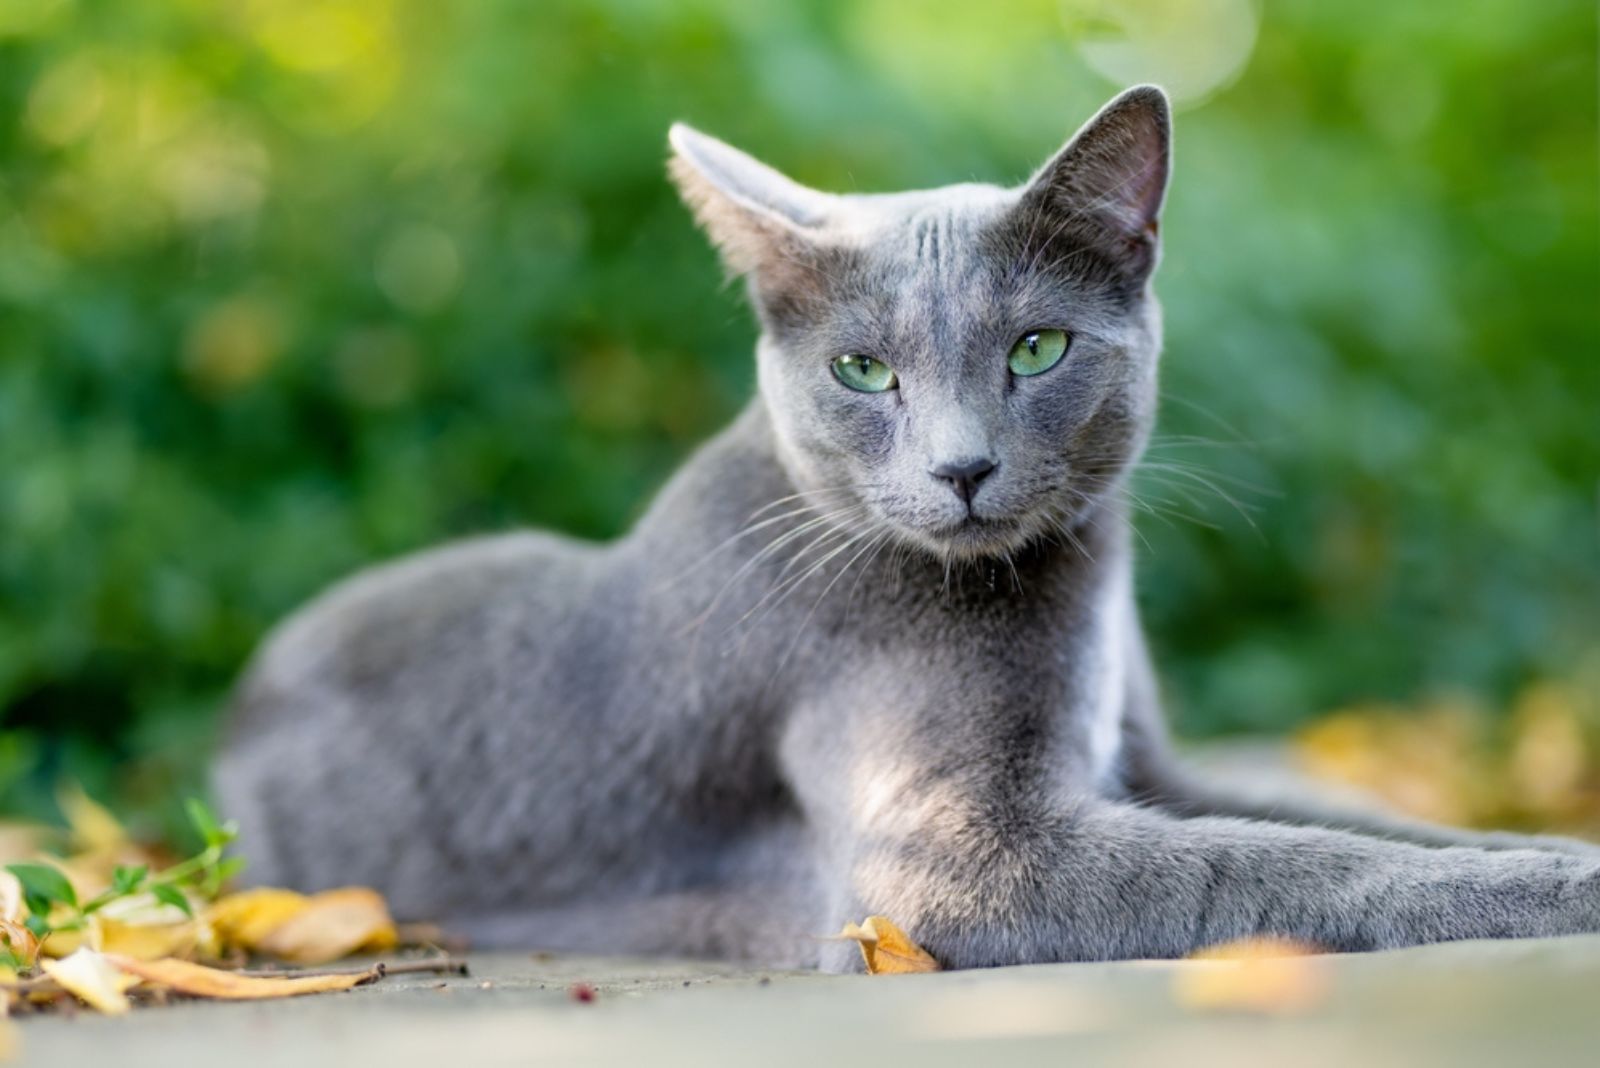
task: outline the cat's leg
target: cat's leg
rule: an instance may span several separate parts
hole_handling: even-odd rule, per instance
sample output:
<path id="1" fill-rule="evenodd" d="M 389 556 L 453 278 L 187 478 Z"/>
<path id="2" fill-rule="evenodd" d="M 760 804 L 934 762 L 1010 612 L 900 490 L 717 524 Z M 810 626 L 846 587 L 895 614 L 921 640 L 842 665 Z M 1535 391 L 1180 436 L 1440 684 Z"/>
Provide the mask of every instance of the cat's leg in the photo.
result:
<path id="1" fill-rule="evenodd" d="M 1098 797 L 1073 769 L 1067 731 L 1019 728 L 1015 704 L 970 691 L 921 708 L 875 694 L 834 692 L 814 710 L 792 718 L 782 745 L 784 770 L 818 841 L 828 927 L 877 912 L 889 916 L 949 967 L 1182 955 L 1209 944 L 1258 935 L 1280 935 L 1335 950 L 1369 950 L 1467 938 L 1539 936 L 1600 931 L 1600 860 L 1550 851 L 1428 847 L 1320 828 L 1214 816 L 1179 817 L 1156 808 Z M 858 967 L 848 951 L 825 945 L 822 963 L 833 970 Z"/>
<path id="2" fill-rule="evenodd" d="M 1032 812 L 973 810 L 966 819 L 941 818 L 919 831 L 879 833 L 863 828 L 838 857 L 835 907 L 843 919 L 880 912 L 894 919 L 949 968 L 1038 962 L 1177 957 L 1204 946 L 1252 936 L 1283 936 L 1335 951 L 1363 951 L 1458 939 L 1541 936 L 1600 931 L 1600 863 L 1551 852 L 1427 848 L 1334 831 L 1216 817 L 1181 819 L 1138 806 L 1086 800 Z M 830 948 L 823 963 L 835 970 L 856 967 L 851 956 Z"/>

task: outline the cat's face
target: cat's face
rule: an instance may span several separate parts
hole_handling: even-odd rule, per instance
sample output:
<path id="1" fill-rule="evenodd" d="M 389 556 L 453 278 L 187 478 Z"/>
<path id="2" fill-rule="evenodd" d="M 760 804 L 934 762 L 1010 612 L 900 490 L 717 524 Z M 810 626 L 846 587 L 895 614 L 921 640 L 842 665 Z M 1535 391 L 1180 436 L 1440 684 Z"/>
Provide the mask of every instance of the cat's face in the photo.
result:
<path id="1" fill-rule="evenodd" d="M 760 384 L 786 466 L 817 504 L 851 525 L 874 524 L 931 553 L 962 558 L 1004 555 L 1046 536 L 1070 539 L 1074 523 L 1115 484 L 1141 448 L 1153 416 L 1160 317 L 1147 283 L 1156 258 L 1155 224 L 1167 176 L 1168 118 L 1160 91 L 1136 88 L 1113 101 L 1025 186 L 1011 190 L 976 185 L 882 196 L 830 196 L 799 186 L 735 150 L 681 127 L 674 129 L 674 174 L 733 269 L 746 274 L 765 329 L 758 350 Z"/>

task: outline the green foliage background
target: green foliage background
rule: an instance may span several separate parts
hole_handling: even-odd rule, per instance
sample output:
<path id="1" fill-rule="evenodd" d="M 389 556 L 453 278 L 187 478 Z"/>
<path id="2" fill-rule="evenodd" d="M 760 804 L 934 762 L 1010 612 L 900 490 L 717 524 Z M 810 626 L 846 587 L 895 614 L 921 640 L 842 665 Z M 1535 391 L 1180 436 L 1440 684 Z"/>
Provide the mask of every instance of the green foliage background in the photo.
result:
<path id="1" fill-rule="evenodd" d="M 63 773 L 147 810 L 197 783 L 221 695 L 265 627 L 348 570 L 455 535 L 533 523 L 600 538 L 620 531 L 687 451 L 731 416 L 751 388 L 752 323 L 662 177 L 667 123 L 684 117 L 825 188 L 870 190 L 1022 177 L 1115 89 L 1118 27 L 1159 33 L 1183 4 L 899 2 L 241 0 L 237 3 L 2 0 L 0 25 L 0 785 L 9 806 L 36 809 Z M 1152 468 L 1140 490 L 1192 518 L 1143 516 L 1142 595 L 1181 726 L 1191 734 L 1286 727 L 1343 702 L 1463 690 L 1494 704 L 1531 676 L 1569 676 L 1600 646 L 1600 362 L 1594 17 L 1592 4 L 1487 0 L 1463 5 L 1268 0 L 1222 7 L 1260 20 L 1243 74 L 1181 110 L 1161 288 L 1169 317 L 1162 461 L 1198 465 L 1243 511 L 1188 476 Z M 1137 72 L 1165 78 L 1170 47 Z"/>

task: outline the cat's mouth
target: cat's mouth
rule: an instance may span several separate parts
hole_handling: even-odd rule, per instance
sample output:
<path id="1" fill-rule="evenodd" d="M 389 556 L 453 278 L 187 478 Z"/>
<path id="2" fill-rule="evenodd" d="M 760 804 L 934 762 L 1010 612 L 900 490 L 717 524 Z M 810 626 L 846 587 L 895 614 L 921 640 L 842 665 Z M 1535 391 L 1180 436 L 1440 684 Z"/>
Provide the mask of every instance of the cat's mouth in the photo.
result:
<path id="1" fill-rule="evenodd" d="M 940 551 L 966 557 L 985 557 L 1005 554 L 1016 549 L 1027 540 L 1027 525 L 1019 519 L 1008 517 L 993 517 L 970 514 L 962 519 L 927 532 L 930 539 L 936 543 Z"/>

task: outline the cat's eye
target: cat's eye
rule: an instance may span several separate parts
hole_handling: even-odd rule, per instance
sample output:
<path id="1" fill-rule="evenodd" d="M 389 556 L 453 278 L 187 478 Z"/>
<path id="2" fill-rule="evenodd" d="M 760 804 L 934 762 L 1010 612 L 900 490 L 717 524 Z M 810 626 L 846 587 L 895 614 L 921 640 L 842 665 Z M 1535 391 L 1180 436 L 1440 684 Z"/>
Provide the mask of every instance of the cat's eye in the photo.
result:
<path id="1" fill-rule="evenodd" d="M 894 372 L 886 363 L 873 357 L 859 354 L 849 354 L 835 358 L 831 363 L 833 373 L 840 382 L 852 390 L 869 393 L 877 393 L 896 388 L 898 381 Z"/>
<path id="2" fill-rule="evenodd" d="M 1018 339 L 1008 355 L 1008 366 L 1013 373 L 1019 376 L 1031 376 L 1041 374 L 1058 364 L 1066 352 L 1071 342 L 1071 335 L 1061 329 L 1044 329 L 1030 332 Z"/>

